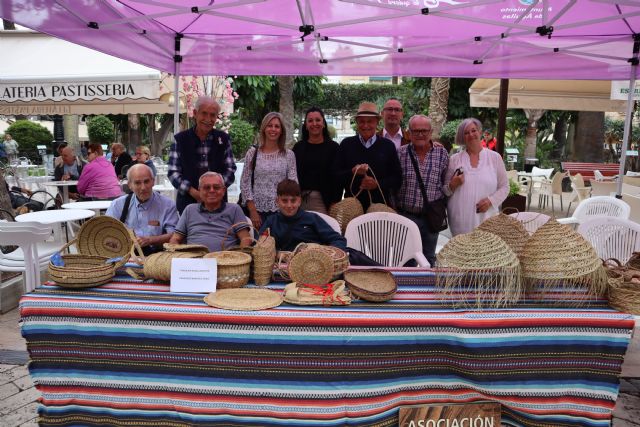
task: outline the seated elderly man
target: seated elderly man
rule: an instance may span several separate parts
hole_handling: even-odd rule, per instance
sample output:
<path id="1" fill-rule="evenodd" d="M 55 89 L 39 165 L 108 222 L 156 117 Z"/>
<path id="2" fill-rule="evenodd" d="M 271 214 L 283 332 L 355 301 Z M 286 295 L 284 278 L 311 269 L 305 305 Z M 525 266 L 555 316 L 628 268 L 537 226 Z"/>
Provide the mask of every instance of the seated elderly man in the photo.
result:
<path id="1" fill-rule="evenodd" d="M 131 167 L 127 173 L 128 185 L 132 193 L 115 199 L 111 204 L 106 214 L 114 218 L 118 219 L 135 232 L 137 239 L 145 254 L 149 254 L 162 250 L 162 245 L 170 240 L 178 222 L 178 215 L 174 201 L 153 191 L 154 177 L 150 168 L 142 163 Z"/>
<path id="2" fill-rule="evenodd" d="M 222 176 L 215 172 L 206 172 L 199 179 L 198 191 L 202 202 L 188 205 L 183 212 L 170 242 L 175 243 L 200 244 L 208 247 L 210 251 L 219 251 L 238 244 L 243 247 L 250 245 L 252 241 L 249 232 L 249 227 L 246 223 L 246 218 L 240 206 L 234 203 L 225 203 L 224 198 L 226 190 Z M 234 224 L 235 226 L 230 234 L 228 232 Z"/>
<path id="3" fill-rule="evenodd" d="M 61 158 L 60 164 L 55 167 L 54 172 L 54 180 L 59 181 L 78 180 L 86 163 L 76 155 L 74 149 L 66 145 L 60 152 L 61 154 L 60 158 Z M 78 191 L 75 186 L 72 186 L 68 191 L 74 193 Z"/>

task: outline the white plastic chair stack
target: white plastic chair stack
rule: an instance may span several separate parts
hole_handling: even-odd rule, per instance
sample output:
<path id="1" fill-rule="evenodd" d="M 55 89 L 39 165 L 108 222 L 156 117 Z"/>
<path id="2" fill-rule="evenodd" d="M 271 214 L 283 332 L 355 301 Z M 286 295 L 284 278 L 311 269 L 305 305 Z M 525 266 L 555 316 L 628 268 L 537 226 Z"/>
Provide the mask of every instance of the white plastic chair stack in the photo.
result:
<path id="1" fill-rule="evenodd" d="M 608 196 L 594 196 L 583 201 L 578 205 L 572 217 L 559 219 L 558 222 L 565 224 L 580 224 L 592 218 L 606 216 L 628 219 L 630 214 L 630 206 L 622 200 Z"/>
<path id="2" fill-rule="evenodd" d="M 23 257 L 23 261 L 12 270 L 6 269 L 1 265 L 0 268 L 6 271 L 24 271 L 25 292 L 30 292 L 40 285 L 40 269 L 42 265 L 38 252 L 38 244 L 47 240 L 51 236 L 52 226 L 34 222 L 19 223 L 13 222 L 0 223 L 0 245 L 18 245 L 22 251 Z"/>
<path id="3" fill-rule="evenodd" d="M 548 215 L 534 212 L 521 212 L 517 213 L 508 214 L 522 223 L 526 231 L 531 235 L 540 227 L 548 222 L 550 218 Z"/>
<path id="4" fill-rule="evenodd" d="M 614 258 L 625 264 L 634 252 L 640 250 L 640 225 L 632 221 L 626 219 L 613 217 L 601 217 L 599 218 L 594 218 L 580 224 L 577 231 L 594 247 L 598 256 L 603 259 Z"/>
<path id="5" fill-rule="evenodd" d="M 349 222 L 345 232 L 348 246 L 361 251 L 376 261 L 386 266 L 394 267 L 403 265 L 411 259 L 415 259 L 419 266 L 430 267 L 429 263 L 422 253 L 422 247 L 419 229 L 415 223 L 409 219 L 397 214 L 384 212 L 377 212 L 362 215 Z"/>

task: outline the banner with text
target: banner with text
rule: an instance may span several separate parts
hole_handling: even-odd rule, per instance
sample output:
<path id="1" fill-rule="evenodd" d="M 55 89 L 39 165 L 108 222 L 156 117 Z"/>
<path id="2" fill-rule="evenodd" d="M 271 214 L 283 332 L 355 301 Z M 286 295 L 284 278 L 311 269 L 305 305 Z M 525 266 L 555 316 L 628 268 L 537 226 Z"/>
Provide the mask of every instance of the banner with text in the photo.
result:
<path id="1" fill-rule="evenodd" d="M 102 100 L 114 99 L 118 100 L 131 99 L 146 99 L 157 100 L 159 95 L 159 85 L 157 80 L 135 80 L 131 81 L 113 81 L 71 82 L 21 83 L 0 83 L 0 101 L 4 102 L 27 101 L 44 101 L 48 100 L 55 101 L 93 100 L 97 99 Z"/>

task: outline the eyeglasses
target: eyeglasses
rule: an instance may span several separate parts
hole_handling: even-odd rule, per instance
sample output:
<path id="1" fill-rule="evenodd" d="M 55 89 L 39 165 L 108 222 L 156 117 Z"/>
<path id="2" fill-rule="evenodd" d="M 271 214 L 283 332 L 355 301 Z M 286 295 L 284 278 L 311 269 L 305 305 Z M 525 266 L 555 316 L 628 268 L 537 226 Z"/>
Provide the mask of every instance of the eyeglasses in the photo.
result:
<path id="1" fill-rule="evenodd" d="M 199 187 L 205 191 L 220 191 L 225 188 L 224 186 L 220 185 L 202 185 L 204 186 Z"/>
<path id="2" fill-rule="evenodd" d="M 428 134 L 433 130 L 431 129 L 410 129 L 410 132 L 417 135 L 424 134 Z"/>
<path id="3" fill-rule="evenodd" d="M 403 111 L 402 108 L 399 108 L 387 107 L 382 110 L 389 112 L 398 113 L 399 113 Z"/>

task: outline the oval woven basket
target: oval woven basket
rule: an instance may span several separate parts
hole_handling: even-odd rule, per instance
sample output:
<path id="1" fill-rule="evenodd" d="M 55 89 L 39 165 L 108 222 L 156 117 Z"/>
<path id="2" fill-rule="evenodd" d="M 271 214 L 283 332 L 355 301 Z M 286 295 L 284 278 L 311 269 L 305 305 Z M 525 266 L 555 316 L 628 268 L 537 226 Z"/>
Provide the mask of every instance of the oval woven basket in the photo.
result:
<path id="1" fill-rule="evenodd" d="M 106 264 L 105 262 L 108 258 L 102 256 L 90 255 L 69 254 L 61 256 L 66 265 L 60 267 L 49 263 L 49 278 L 55 282 L 60 286 L 70 288 L 84 288 L 96 286 L 107 283 L 114 277 L 117 266 L 113 264 Z"/>
<path id="2" fill-rule="evenodd" d="M 603 263 L 608 277 L 608 287 L 607 291 L 609 303 L 611 307 L 619 311 L 636 315 L 640 315 L 640 269 L 631 266 L 629 261 L 625 267 L 618 260 L 612 259 L 608 259 Z"/>
<path id="3" fill-rule="evenodd" d="M 375 269 L 369 270 L 353 270 L 345 272 L 344 277 L 346 283 L 352 294 L 363 300 L 374 302 L 382 302 L 390 300 L 394 297 L 397 290 L 397 284 L 392 274 L 388 271 Z"/>
<path id="4" fill-rule="evenodd" d="M 250 274 L 251 256 L 242 252 L 234 251 L 219 251 L 206 254 L 203 258 L 215 258 L 217 261 L 217 289 L 239 288 L 247 284 L 249 280 Z"/>

